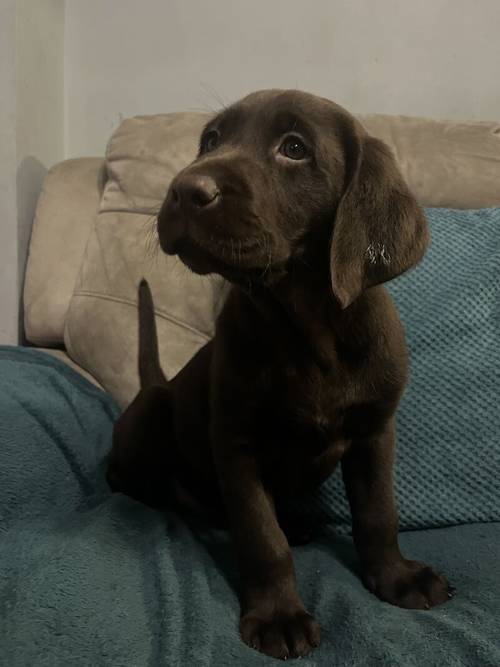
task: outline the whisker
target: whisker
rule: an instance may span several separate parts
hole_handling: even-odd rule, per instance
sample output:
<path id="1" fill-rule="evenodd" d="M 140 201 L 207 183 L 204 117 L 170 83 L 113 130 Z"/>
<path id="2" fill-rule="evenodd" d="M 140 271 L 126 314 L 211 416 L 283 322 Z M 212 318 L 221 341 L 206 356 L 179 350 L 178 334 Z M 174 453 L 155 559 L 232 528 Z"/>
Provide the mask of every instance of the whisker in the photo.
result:
<path id="1" fill-rule="evenodd" d="M 156 204 L 149 207 L 140 207 L 140 212 L 144 214 L 147 214 L 152 215 L 156 217 L 160 211 L 161 207 L 161 205 Z"/>
<path id="2" fill-rule="evenodd" d="M 212 96 L 223 111 L 227 109 L 227 104 L 223 100 L 220 94 L 216 91 L 214 87 L 207 83 L 201 81 L 200 85 L 206 94 L 208 94 Z"/>
<path id="3" fill-rule="evenodd" d="M 216 114 L 218 110 L 206 105 L 203 106 L 196 107 L 194 106 L 190 106 L 186 108 L 187 111 L 193 113 L 200 113 L 214 115 Z"/>
<path id="4" fill-rule="evenodd" d="M 264 244 L 263 248 L 266 255 L 266 263 L 262 272 L 259 279 L 263 279 L 269 271 L 271 267 L 272 259 L 272 249 L 267 236 L 262 238 Z"/>
<path id="5" fill-rule="evenodd" d="M 153 265 L 157 265 L 160 257 L 164 257 L 159 252 L 160 249 L 156 223 L 156 215 L 150 216 L 143 222 L 144 233 L 145 237 L 144 248 L 145 254 L 144 259 L 150 269 Z"/>

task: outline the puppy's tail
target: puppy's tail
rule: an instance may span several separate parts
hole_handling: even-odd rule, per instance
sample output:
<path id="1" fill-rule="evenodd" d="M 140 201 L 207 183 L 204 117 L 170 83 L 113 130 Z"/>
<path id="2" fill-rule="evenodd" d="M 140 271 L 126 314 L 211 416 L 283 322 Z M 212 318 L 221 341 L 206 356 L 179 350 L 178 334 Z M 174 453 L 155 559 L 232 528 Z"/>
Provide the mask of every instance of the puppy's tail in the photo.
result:
<path id="1" fill-rule="evenodd" d="M 159 354 L 157 333 L 153 300 L 150 288 L 148 282 L 144 279 L 142 279 L 139 286 L 139 300 L 138 304 L 139 316 L 139 373 L 141 389 L 153 385 L 167 385 L 168 381 L 161 368 Z"/>

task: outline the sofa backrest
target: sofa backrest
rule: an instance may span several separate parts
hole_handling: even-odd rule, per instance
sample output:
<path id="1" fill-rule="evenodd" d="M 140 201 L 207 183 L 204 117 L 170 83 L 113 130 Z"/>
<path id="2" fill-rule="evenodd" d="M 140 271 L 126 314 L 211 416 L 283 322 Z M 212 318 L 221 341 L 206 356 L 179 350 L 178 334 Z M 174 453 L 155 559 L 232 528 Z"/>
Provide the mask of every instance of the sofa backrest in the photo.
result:
<path id="1" fill-rule="evenodd" d="M 66 161 L 54 167 L 46 177 L 37 208 L 30 246 L 24 292 L 26 337 L 35 345 L 58 346 L 63 344 L 68 311 L 83 264 L 87 243 L 94 244 L 91 252 L 96 255 L 96 246 L 105 238 L 94 232 L 99 210 L 111 219 L 114 211 L 118 215 L 139 214 L 150 220 L 161 201 L 173 176 L 195 157 L 199 133 L 209 116 L 199 112 L 137 117 L 125 120 L 111 137 L 105 158 L 85 158 Z M 392 149 L 406 179 L 422 205 L 455 208 L 475 208 L 500 206 L 500 124 L 492 122 L 474 122 L 462 123 L 383 115 L 367 115 L 358 117 L 369 132 L 385 141 Z M 133 280 L 148 271 L 135 266 Z M 134 255 L 134 262 L 140 262 L 140 255 Z M 100 271 L 108 270 L 104 261 Z M 80 296 L 85 279 L 80 284 Z"/>

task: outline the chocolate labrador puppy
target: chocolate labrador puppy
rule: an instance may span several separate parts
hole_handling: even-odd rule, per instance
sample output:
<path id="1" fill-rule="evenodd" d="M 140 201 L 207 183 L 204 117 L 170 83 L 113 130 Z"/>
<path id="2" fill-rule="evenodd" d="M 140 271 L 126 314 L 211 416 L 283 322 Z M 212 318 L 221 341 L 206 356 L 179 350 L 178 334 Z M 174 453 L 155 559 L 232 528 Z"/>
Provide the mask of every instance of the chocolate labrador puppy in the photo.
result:
<path id="1" fill-rule="evenodd" d="M 384 601 L 406 608 L 426 609 L 447 601 L 454 589 L 428 565 L 404 558 L 398 544 L 398 518 L 393 494 L 394 415 L 408 376 L 408 360 L 403 329 L 394 305 L 383 284 L 418 263 L 429 241 L 425 217 L 403 180 L 388 147 L 370 136 L 348 112 L 330 101 L 297 91 L 268 90 L 252 94 L 213 117 L 202 133 L 198 158 L 174 178 L 157 219 L 161 249 L 177 256 L 197 274 L 218 273 L 234 284 L 217 323 L 215 336 L 176 377 L 166 382 L 157 362 L 157 350 L 141 356 L 143 388 L 116 424 L 108 478 L 112 486 L 152 505 L 163 505 L 171 493 L 191 509 L 204 508 L 209 516 L 225 516 L 234 543 L 241 576 L 241 636 L 247 644 L 271 656 L 284 658 L 305 656 L 320 641 L 320 629 L 299 598 L 290 547 L 277 511 L 282 500 L 320 485 L 340 462 L 352 514 L 353 535 L 366 587 Z M 149 291 L 142 285 L 142 303 L 151 306 Z"/>

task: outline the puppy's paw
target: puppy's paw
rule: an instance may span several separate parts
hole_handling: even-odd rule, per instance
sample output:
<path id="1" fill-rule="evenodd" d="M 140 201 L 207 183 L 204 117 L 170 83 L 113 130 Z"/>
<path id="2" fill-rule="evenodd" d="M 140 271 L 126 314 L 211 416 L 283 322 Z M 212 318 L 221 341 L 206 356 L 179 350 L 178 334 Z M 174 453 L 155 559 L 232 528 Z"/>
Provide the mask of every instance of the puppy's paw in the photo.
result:
<path id="1" fill-rule="evenodd" d="M 383 600 L 397 606 L 410 609 L 428 609 L 448 601 L 454 594 L 455 589 L 449 585 L 446 579 L 424 563 L 402 559 L 396 563 L 388 565 L 376 574 L 366 574 L 364 580 L 368 589 Z"/>
<path id="2" fill-rule="evenodd" d="M 302 607 L 278 610 L 269 616 L 261 615 L 256 611 L 249 612 L 240 619 L 240 631 L 243 641 L 251 647 L 269 656 L 285 660 L 292 658 L 298 658 L 308 655 L 314 647 L 318 646 L 320 641 L 320 625 Z"/>

